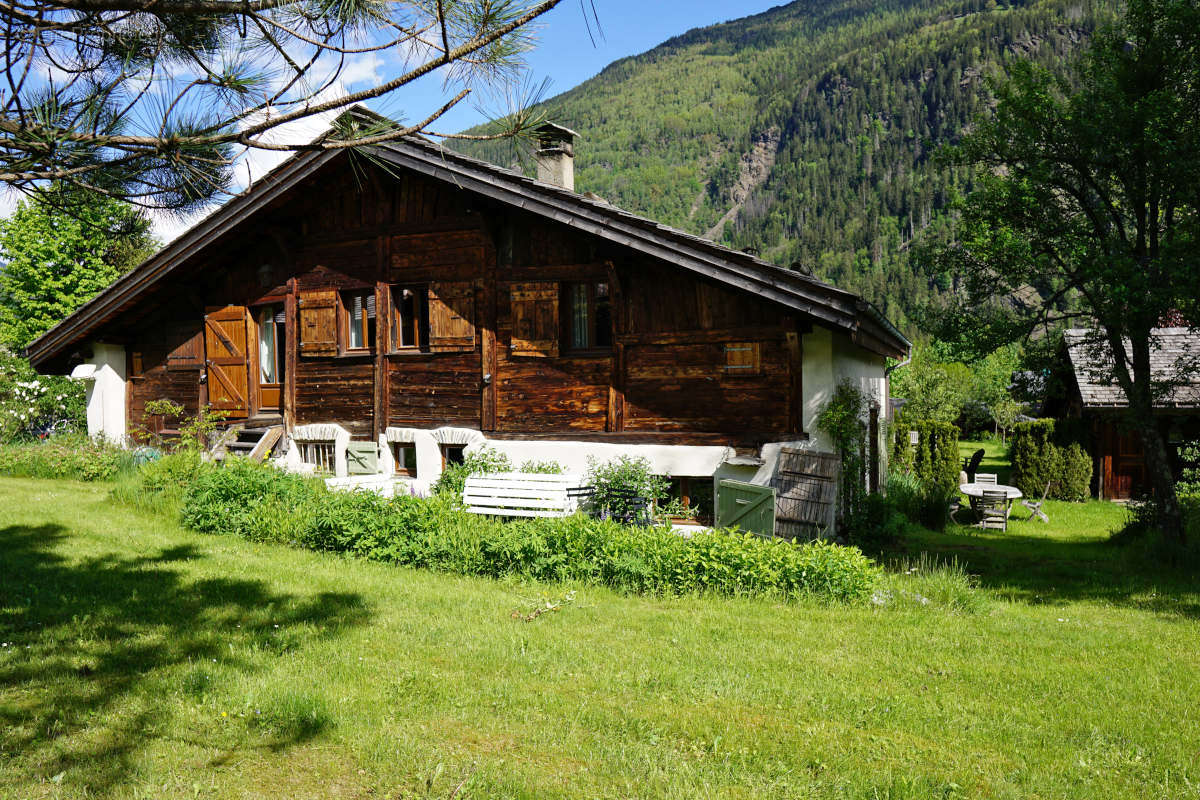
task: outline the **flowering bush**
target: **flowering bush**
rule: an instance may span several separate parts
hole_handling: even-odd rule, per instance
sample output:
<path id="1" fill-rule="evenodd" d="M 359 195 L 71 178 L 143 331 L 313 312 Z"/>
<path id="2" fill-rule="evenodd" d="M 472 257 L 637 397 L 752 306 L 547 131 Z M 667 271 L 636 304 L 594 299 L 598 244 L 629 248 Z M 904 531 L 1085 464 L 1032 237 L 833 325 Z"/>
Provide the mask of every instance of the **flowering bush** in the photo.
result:
<path id="1" fill-rule="evenodd" d="M 38 438 L 50 432 L 81 431 L 86 428 L 86 409 L 84 388 L 80 382 L 58 376 L 39 376 L 28 362 L 0 345 L 0 443 L 26 438 Z"/>

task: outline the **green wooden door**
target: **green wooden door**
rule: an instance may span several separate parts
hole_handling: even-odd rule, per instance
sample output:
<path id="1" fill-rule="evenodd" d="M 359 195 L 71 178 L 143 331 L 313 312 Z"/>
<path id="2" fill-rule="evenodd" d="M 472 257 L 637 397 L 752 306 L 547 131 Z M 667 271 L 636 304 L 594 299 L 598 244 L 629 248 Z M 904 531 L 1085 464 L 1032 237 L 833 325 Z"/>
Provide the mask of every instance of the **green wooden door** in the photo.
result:
<path id="1" fill-rule="evenodd" d="M 764 536 L 773 536 L 775 525 L 775 501 L 776 493 L 775 488 L 731 480 L 719 480 L 718 487 L 716 526 L 722 528 L 737 526 L 741 529 Z"/>
<path id="2" fill-rule="evenodd" d="M 348 474 L 373 474 L 378 472 L 378 446 L 372 442 L 349 442 L 347 450 L 347 467 Z"/>

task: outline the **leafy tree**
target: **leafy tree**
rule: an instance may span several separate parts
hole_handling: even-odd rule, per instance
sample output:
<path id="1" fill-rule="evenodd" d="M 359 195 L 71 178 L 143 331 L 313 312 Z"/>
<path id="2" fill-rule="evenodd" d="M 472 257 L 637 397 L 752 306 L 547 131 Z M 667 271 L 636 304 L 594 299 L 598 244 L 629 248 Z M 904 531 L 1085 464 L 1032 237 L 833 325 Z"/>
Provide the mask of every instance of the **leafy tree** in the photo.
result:
<path id="1" fill-rule="evenodd" d="M 954 362 L 944 363 L 936 360 L 934 352 L 930 347 L 916 348 L 911 363 L 896 371 L 892 379 L 891 394 L 906 401 L 902 411 L 905 416 L 915 419 L 952 423 L 959 418 L 974 389 L 974 380 L 969 368 L 961 363 Z"/>
<path id="2" fill-rule="evenodd" d="M 470 95 L 476 83 L 496 84 L 520 75 L 522 54 L 531 46 L 530 24 L 562 0 L 466 0 L 462 2 L 411 0 L 18 0 L 0 5 L 0 28 L 6 55 L 6 89 L 0 96 L 0 181 L 26 191 L 38 191 L 51 181 L 159 207 L 184 209 L 228 190 L 233 159 L 244 150 L 329 150 L 385 142 L 410 133 L 428 133 L 444 113 Z M 447 83 L 447 103 L 418 110 L 413 122 L 361 124 L 344 115 L 332 133 L 315 141 L 282 127 L 316 115 L 332 115 L 369 100 L 388 96 L 439 69 Z M 522 111 L 520 100 L 498 136 L 527 131 L 536 120 Z"/>
<path id="3" fill-rule="evenodd" d="M 1128 423 L 1143 441 L 1148 474 L 1167 542 L 1182 546 L 1185 537 L 1166 446 L 1153 415 L 1154 404 L 1187 370 L 1182 368 L 1172 380 L 1156 381 L 1149 370 L 1154 327 L 1174 314 L 1200 321 L 1200 272 L 1194 263 L 1200 236 L 1200 6 L 1194 0 L 1132 0 L 1123 21 L 1097 33 L 1072 80 L 1029 63 L 1015 64 L 1009 80 L 996 87 L 996 108 L 949 154 L 952 165 L 980 167 L 979 186 L 963 206 L 955 244 L 936 251 L 936 264 L 955 275 L 962 291 L 942 318 L 942 334 L 990 347 L 1065 320 L 1080 320 L 1095 330 L 1095 346 L 1111 351 L 1111 378 L 1128 399 Z"/>
<path id="4" fill-rule="evenodd" d="M 154 251 L 156 243 L 150 233 L 150 223 L 141 213 L 125 204 L 108 198 L 59 191 L 21 202 L 12 216 L 0 222 L 0 340 L 17 350 L 23 348 Z"/>

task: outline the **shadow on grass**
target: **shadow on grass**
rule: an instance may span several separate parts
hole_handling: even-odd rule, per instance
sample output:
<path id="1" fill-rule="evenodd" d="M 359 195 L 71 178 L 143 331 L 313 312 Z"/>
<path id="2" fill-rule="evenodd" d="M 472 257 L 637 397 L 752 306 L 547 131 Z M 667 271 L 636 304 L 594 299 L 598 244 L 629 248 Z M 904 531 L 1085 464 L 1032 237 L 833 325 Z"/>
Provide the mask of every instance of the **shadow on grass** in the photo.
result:
<path id="1" fill-rule="evenodd" d="M 941 560 L 955 559 L 979 579 L 982 586 L 1003 597 L 1031 604 L 1062 604 L 1078 601 L 1099 602 L 1160 613 L 1200 619 L 1200 571 L 1195 560 L 1185 566 L 1172 566 L 1155 558 L 1150 548 L 1136 545 L 1121 545 L 1101 539 L 1064 539 L 1022 530 L 984 533 L 975 528 L 950 525 L 943 533 L 923 532 L 906 543 L 908 555 L 923 551 Z"/>
<path id="2" fill-rule="evenodd" d="M 13 756 L 43 776 L 71 775 L 70 785 L 84 785 L 92 795 L 103 795 L 129 777 L 132 757 L 170 722 L 171 705 L 162 701 L 178 689 L 178 665 L 205 665 L 247 672 L 257 668 L 234 654 L 248 648 L 229 648 L 230 641 L 268 644 L 281 630 L 302 630 L 304 635 L 288 645 L 302 648 L 305 639 L 327 637 L 368 620 L 366 604 L 358 594 L 327 593 L 301 596 L 271 592 L 264 581 L 229 578 L 191 579 L 183 563 L 208 556 L 189 545 L 170 547 L 151 557 L 121 558 L 111 554 L 73 562 L 54 552 L 69 536 L 60 525 L 0 527 L 0 641 L 7 643 L 0 665 L 0 739 L 8 762 Z M 276 729 L 272 748 L 287 748 L 320 733 L 322 724 L 295 724 Z"/>

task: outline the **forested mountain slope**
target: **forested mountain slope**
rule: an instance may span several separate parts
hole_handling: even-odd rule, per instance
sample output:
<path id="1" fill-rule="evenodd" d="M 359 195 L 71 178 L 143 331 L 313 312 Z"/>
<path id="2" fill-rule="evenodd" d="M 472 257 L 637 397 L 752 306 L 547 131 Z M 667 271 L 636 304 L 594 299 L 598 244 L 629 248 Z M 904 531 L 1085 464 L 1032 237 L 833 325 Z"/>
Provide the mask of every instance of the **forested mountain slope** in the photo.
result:
<path id="1" fill-rule="evenodd" d="M 685 33 L 641 55 L 615 62 L 594 78 L 546 102 L 555 120 L 578 131 L 576 185 L 624 208 L 739 248 L 756 248 L 762 257 L 782 265 L 797 265 L 844 288 L 860 291 L 900 323 L 944 282 L 908 260 L 912 238 L 940 222 L 949 198 L 969 186 L 970 176 L 935 165 L 931 157 L 938 144 L 951 139 L 986 106 L 984 79 L 1015 57 L 1059 63 L 1087 37 L 1106 7 L 1070 0 L 1041 0 L 1005 5 L 987 0 L 801 0 L 754 16 Z M 451 145 L 502 165 L 515 163 L 510 144 L 458 142 Z"/>

